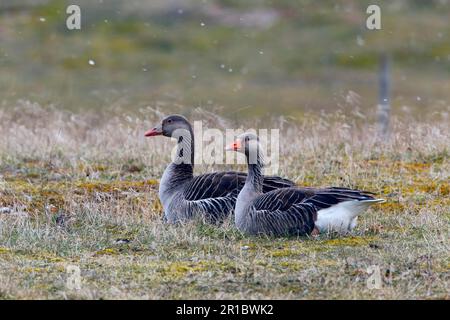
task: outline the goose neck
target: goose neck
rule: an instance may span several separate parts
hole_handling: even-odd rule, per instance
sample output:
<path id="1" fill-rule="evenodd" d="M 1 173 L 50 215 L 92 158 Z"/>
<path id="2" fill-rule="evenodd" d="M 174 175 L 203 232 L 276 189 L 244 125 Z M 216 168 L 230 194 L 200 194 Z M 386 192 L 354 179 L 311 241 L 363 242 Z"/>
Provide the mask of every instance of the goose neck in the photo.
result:
<path id="1" fill-rule="evenodd" d="M 247 154 L 248 173 L 246 181 L 246 186 L 249 187 L 258 193 L 262 193 L 263 187 L 263 172 L 264 163 L 263 158 L 261 154 L 258 148 L 258 150 L 255 161 L 252 161 L 248 155 Z"/>
<path id="2" fill-rule="evenodd" d="M 172 162 L 176 166 L 188 171 L 193 171 L 195 150 L 194 149 L 194 137 L 192 127 L 189 125 L 188 129 L 179 129 L 175 131 L 172 137 L 177 138 L 177 148 L 175 157 Z"/>

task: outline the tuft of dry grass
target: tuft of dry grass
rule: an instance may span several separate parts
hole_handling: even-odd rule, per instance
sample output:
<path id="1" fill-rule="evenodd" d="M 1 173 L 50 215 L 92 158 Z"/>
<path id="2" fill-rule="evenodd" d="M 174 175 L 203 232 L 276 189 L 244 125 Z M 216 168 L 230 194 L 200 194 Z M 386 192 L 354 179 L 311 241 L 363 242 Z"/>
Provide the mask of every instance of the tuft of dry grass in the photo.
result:
<path id="1" fill-rule="evenodd" d="M 142 133 L 160 119 L 157 110 L 145 109 L 134 116 L 93 112 L 70 113 L 20 100 L 15 107 L 0 110 L 0 287 L 0 298 L 65 299 L 210 298 L 284 298 L 288 299 L 319 298 L 411 299 L 449 297 L 450 139 L 450 129 L 445 117 L 425 122 L 404 118 L 393 118 L 390 139 L 380 140 L 369 118 L 356 118 L 341 112 L 322 116 L 309 115 L 297 120 L 271 119 L 267 125 L 271 128 L 281 127 L 280 175 L 293 179 L 300 185 L 353 187 L 372 191 L 387 199 L 387 203 L 373 207 L 362 217 L 356 230 L 347 237 L 324 235 L 314 239 L 251 237 L 243 235 L 236 230 L 231 219 L 221 227 L 195 223 L 168 225 L 162 222 L 162 210 L 157 197 L 158 180 L 168 162 L 172 144 L 163 138 L 145 139 Z M 70 264 L 81 269 L 81 290 L 67 288 Z M 373 290 L 366 284 L 370 276 L 367 269 L 378 265 L 382 287 Z M 208 126 L 243 125 L 207 113 Z M 219 166 L 196 166 L 197 173 L 225 169 Z M 255 120 L 249 127 L 265 125 Z M 197 109 L 198 119 L 202 118 L 203 113 Z"/>

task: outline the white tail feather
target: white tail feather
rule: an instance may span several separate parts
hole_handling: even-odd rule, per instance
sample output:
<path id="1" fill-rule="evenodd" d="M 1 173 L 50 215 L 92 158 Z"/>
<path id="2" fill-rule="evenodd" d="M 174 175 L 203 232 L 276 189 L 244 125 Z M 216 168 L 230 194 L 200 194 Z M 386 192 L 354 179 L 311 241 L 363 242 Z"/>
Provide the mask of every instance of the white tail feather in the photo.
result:
<path id="1" fill-rule="evenodd" d="M 383 199 L 372 199 L 370 200 L 355 200 L 342 202 L 328 208 L 324 209 L 318 211 L 317 219 L 315 223 L 320 232 L 324 232 L 335 231 L 341 233 L 345 233 L 351 231 L 356 225 L 356 220 L 357 216 L 366 210 L 370 206 L 376 203 L 381 203 L 386 201 Z"/>

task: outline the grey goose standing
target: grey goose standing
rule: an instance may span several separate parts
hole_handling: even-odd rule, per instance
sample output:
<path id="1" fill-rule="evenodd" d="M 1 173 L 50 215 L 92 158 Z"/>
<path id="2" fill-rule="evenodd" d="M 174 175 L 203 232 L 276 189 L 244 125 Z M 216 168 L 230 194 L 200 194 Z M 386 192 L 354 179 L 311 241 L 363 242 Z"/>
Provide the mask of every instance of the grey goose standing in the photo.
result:
<path id="1" fill-rule="evenodd" d="M 293 187 L 276 190 L 263 194 L 262 185 L 262 168 L 264 164 L 264 158 L 259 143 L 258 137 L 252 133 L 244 133 L 238 137 L 234 143 L 226 149 L 244 153 L 246 157 L 248 166 L 248 175 L 244 186 L 238 196 L 235 209 L 235 225 L 242 232 L 254 235 L 259 234 L 264 234 L 276 236 L 284 236 L 295 235 L 299 236 L 315 234 L 322 232 L 334 231 L 345 234 L 356 226 L 357 216 L 374 203 L 384 202 L 384 199 L 375 199 L 367 192 L 343 188 L 331 188 L 321 189 Z"/>
<path id="2" fill-rule="evenodd" d="M 162 135 L 168 137 L 173 137 L 177 139 L 177 147 L 176 156 L 165 170 L 161 179 L 159 189 L 159 195 L 164 211 L 164 215 L 167 222 L 176 222 L 188 220 L 198 216 L 211 223 L 216 223 L 220 222 L 233 211 L 237 196 L 244 185 L 247 173 L 233 171 L 217 172 L 194 176 L 193 172 L 194 162 L 194 137 L 192 127 L 187 119 L 180 115 L 170 115 L 162 120 L 161 124 L 145 133 L 147 137 Z M 286 179 L 273 176 L 261 177 L 262 192 L 268 192 L 280 188 L 292 187 L 294 183 Z"/>

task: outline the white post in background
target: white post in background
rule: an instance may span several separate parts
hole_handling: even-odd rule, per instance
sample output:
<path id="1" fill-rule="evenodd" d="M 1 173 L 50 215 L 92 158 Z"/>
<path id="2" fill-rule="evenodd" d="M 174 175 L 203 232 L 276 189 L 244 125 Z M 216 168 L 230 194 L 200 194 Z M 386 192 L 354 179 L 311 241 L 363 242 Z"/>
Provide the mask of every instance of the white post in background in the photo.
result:
<path id="1" fill-rule="evenodd" d="M 379 80 L 379 102 L 377 107 L 378 125 L 378 129 L 380 138 L 387 139 L 389 134 L 390 112 L 390 57 L 386 54 L 382 54 L 380 59 Z"/>

